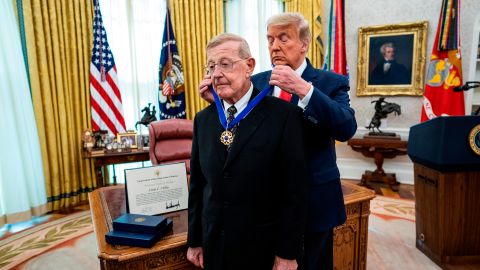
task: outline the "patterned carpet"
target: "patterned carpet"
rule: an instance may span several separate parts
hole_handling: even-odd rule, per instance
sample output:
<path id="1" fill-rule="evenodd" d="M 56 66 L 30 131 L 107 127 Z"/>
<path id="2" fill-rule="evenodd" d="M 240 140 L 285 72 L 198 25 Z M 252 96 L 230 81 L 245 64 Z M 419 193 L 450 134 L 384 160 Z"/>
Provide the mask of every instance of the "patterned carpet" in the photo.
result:
<path id="1" fill-rule="evenodd" d="M 371 202 L 370 208 L 371 214 L 387 219 L 396 219 L 398 218 L 412 221 L 415 222 L 415 202 L 411 200 L 392 198 L 377 195 Z"/>
<path id="2" fill-rule="evenodd" d="M 49 223 L 32 228 L 0 241 L 0 269 L 35 270 L 65 269 L 74 270 L 100 269 L 97 253 L 96 242 L 93 230 L 89 211 L 84 211 Z M 415 211 L 414 201 L 381 196 L 377 196 L 371 203 L 371 213 L 369 221 L 369 229 L 367 269 L 386 269 L 390 270 L 411 269 L 440 269 L 415 247 Z"/>
<path id="3" fill-rule="evenodd" d="M 392 198 L 377 195 L 371 202 L 370 208 L 371 212 L 369 219 L 369 226 L 367 260 L 367 269 L 372 270 L 408 270 L 412 269 L 433 270 L 440 270 L 440 268 L 425 255 L 415 247 L 415 230 L 415 203 L 411 200 Z"/>
<path id="4" fill-rule="evenodd" d="M 96 245 L 94 236 L 92 223 L 89 211 L 83 211 L 54 221 L 43 224 L 19 233 L 0 241 L 0 269 L 99 269 L 98 259 L 96 257 Z"/>

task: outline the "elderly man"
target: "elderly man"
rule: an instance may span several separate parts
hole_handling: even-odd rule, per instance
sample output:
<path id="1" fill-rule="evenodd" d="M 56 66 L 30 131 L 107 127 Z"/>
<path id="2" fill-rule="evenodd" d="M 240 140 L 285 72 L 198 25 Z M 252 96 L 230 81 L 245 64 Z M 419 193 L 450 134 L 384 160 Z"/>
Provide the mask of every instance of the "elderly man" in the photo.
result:
<path id="1" fill-rule="evenodd" d="M 192 148 L 189 202 L 189 221 L 187 258 L 196 265 L 208 269 L 236 269 L 240 270 L 251 269 L 265 270 L 298 269 L 296 260 L 301 252 L 304 223 L 306 212 L 306 185 L 307 179 L 305 162 L 301 111 L 294 105 L 266 95 L 271 90 L 254 88 L 250 80 L 255 64 L 246 41 L 241 37 L 231 34 L 221 34 L 210 41 L 207 46 L 207 70 L 215 98 L 215 102 L 197 114 L 194 123 L 194 135 Z"/>
<path id="2" fill-rule="evenodd" d="M 300 13 L 284 13 L 270 17 L 267 23 L 267 29 L 268 47 L 272 63 L 274 67 L 272 71 L 263 72 L 252 77 L 253 85 L 261 89 L 269 85 L 275 86 L 272 95 L 288 101 L 302 108 L 305 121 L 304 137 L 306 141 L 308 170 L 310 177 L 308 186 L 309 198 L 306 233 L 305 234 L 305 258 L 302 264 L 302 269 L 314 270 L 327 269 L 333 269 L 333 228 L 344 223 L 346 218 L 339 172 L 336 162 L 335 140 L 346 141 L 354 135 L 357 127 L 353 109 L 349 105 L 349 86 L 347 78 L 343 76 L 313 68 L 306 56 L 311 37 L 308 23 Z"/>

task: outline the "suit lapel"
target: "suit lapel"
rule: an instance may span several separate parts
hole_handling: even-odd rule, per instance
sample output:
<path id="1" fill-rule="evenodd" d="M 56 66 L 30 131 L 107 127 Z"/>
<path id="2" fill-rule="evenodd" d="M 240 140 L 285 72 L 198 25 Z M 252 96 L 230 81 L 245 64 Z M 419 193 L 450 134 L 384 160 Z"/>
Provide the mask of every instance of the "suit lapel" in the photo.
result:
<path id="1" fill-rule="evenodd" d="M 255 85 L 255 88 L 259 89 L 259 91 L 262 91 L 267 88 L 270 88 L 268 95 L 273 95 L 273 87 L 269 85 L 269 83 L 271 75 L 271 71 L 267 71 L 263 76 L 263 78 L 259 80 L 257 85 Z"/>
<path id="2" fill-rule="evenodd" d="M 214 138 L 214 142 L 212 146 L 213 147 L 214 147 L 218 157 L 220 158 L 221 164 L 224 164 L 226 159 L 226 152 L 225 145 L 223 145 L 220 141 L 220 137 L 222 133 L 224 130 L 221 124 L 220 123 L 219 116 L 218 116 L 216 108 L 213 109 L 209 116 L 210 120 L 206 122 L 213 123 L 214 123 L 212 127 L 211 128 L 207 127 L 203 128 L 208 128 L 210 133 Z"/>
<path id="3" fill-rule="evenodd" d="M 306 59 L 307 61 L 307 66 L 303 73 L 301 77 L 306 81 L 312 83 L 316 81 L 319 74 L 313 67 L 308 59 Z"/>
<path id="4" fill-rule="evenodd" d="M 260 103 L 241 121 L 235 136 L 234 141 L 226 158 L 225 167 L 229 165 L 232 161 L 241 151 L 244 146 L 249 140 L 250 138 L 261 124 L 263 122 L 264 116 L 262 112 L 264 104 L 261 100 Z M 251 99 L 251 100 L 258 94 L 258 90 L 254 89 L 254 94 Z"/>

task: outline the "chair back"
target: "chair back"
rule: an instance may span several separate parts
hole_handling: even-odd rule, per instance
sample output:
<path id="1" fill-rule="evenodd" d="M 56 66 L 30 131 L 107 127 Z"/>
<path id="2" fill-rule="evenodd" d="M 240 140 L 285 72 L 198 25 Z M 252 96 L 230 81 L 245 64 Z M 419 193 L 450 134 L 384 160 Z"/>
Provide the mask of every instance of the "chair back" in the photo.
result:
<path id="1" fill-rule="evenodd" d="M 164 163 L 168 163 L 180 161 L 186 161 L 187 169 L 187 174 L 190 174 L 190 162 L 193 132 L 193 121 L 184 119 L 170 119 L 166 120 L 156 121 L 149 124 L 149 138 L 150 142 L 149 153 L 152 165 L 156 165 Z"/>

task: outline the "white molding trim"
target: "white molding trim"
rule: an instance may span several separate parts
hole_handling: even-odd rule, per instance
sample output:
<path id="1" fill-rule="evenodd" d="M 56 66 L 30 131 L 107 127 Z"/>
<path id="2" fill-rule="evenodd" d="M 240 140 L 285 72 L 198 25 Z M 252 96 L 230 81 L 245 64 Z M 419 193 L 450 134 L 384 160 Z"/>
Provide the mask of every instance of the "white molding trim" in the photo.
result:
<path id="1" fill-rule="evenodd" d="M 372 159 L 368 160 L 363 160 L 347 158 L 340 158 L 336 160 L 340 171 L 341 179 L 345 179 L 360 180 L 365 170 L 369 170 L 373 171 L 376 167 Z M 404 184 L 408 184 L 413 185 L 414 183 L 413 162 L 396 162 L 393 160 L 385 160 L 383 167 L 387 173 L 396 173 L 397 181 Z"/>

